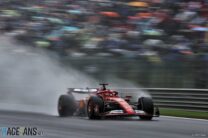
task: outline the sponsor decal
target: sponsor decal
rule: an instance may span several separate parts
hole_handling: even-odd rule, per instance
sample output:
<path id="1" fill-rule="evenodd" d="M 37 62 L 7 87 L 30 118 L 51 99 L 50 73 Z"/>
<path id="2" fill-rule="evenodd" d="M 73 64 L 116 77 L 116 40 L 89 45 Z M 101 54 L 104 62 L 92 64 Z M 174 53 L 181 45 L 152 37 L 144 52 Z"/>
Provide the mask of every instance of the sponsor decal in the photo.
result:
<path id="1" fill-rule="evenodd" d="M 112 114 L 123 113 L 124 113 L 123 110 L 113 110 L 109 112 Z"/>
<path id="2" fill-rule="evenodd" d="M 136 113 L 141 114 L 145 114 L 145 112 L 141 110 L 135 110 Z"/>

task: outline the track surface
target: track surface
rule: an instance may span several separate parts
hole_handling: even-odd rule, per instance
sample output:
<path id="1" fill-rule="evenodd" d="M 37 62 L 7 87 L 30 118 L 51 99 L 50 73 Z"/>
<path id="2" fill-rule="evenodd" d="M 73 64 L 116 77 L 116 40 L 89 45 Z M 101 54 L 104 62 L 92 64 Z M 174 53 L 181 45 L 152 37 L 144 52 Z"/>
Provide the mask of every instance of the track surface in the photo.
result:
<path id="1" fill-rule="evenodd" d="M 6 111 L 0 111 L 0 127 L 6 127 L 25 126 L 38 127 L 39 130 L 43 131 L 43 135 L 42 138 L 180 138 L 203 137 L 208 138 L 208 121 L 199 120 L 181 119 L 168 118 L 166 117 L 155 118 L 151 121 L 145 121 L 139 120 L 135 118 L 131 119 L 102 120 L 88 120 L 87 118 L 73 117 L 64 118 L 60 118 L 56 116 L 52 116 L 43 114 L 31 113 L 22 112 Z"/>

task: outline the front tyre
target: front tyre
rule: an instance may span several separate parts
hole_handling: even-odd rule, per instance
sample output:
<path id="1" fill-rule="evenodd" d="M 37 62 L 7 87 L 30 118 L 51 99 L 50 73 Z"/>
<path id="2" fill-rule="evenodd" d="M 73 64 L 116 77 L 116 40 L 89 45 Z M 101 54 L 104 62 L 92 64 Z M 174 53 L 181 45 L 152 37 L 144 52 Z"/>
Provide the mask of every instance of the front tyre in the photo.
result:
<path id="1" fill-rule="evenodd" d="M 151 120 L 153 116 L 154 112 L 154 105 L 152 99 L 153 98 L 147 97 L 141 97 L 140 99 L 139 97 L 138 104 L 138 109 L 141 110 L 142 110 L 148 114 L 149 115 L 141 116 L 143 115 L 139 116 L 141 118 L 139 119 L 146 120 Z"/>
<path id="2" fill-rule="evenodd" d="M 60 117 L 62 117 L 73 116 L 73 115 L 76 110 L 76 103 L 73 95 L 62 95 L 59 97 L 58 104 L 58 113 Z"/>

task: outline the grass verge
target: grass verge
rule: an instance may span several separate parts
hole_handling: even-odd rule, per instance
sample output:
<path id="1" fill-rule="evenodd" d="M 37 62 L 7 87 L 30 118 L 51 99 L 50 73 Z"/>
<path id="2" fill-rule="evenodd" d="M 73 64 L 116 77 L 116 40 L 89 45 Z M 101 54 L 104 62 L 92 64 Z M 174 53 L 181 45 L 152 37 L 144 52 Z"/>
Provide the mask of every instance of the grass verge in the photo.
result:
<path id="1" fill-rule="evenodd" d="M 182 117 L 193 118 L 204 119 L 208 119 L 208 112 L 195 111 L 191 111 L 179 109 L 172 109 L 164 108 L 160 108 L 160 114 L 162 115 L 169 116 Z"/>

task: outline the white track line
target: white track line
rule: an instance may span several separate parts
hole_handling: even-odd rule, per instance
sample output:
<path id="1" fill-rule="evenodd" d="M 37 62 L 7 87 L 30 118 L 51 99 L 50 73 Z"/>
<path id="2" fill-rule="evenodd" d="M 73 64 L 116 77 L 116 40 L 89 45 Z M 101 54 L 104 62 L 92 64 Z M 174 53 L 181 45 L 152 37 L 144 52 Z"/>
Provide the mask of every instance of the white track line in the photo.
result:
<path id="1" fill-rule="evenodd" d="M 203 121 L 208 121 L 208 120 L 204 119 L 191 118 L 181 117 L 168 116 L 164 116 L 162 115 L 161 117 L 169 118 L 176 119 L 181 119 L 190 120 Z"/>

